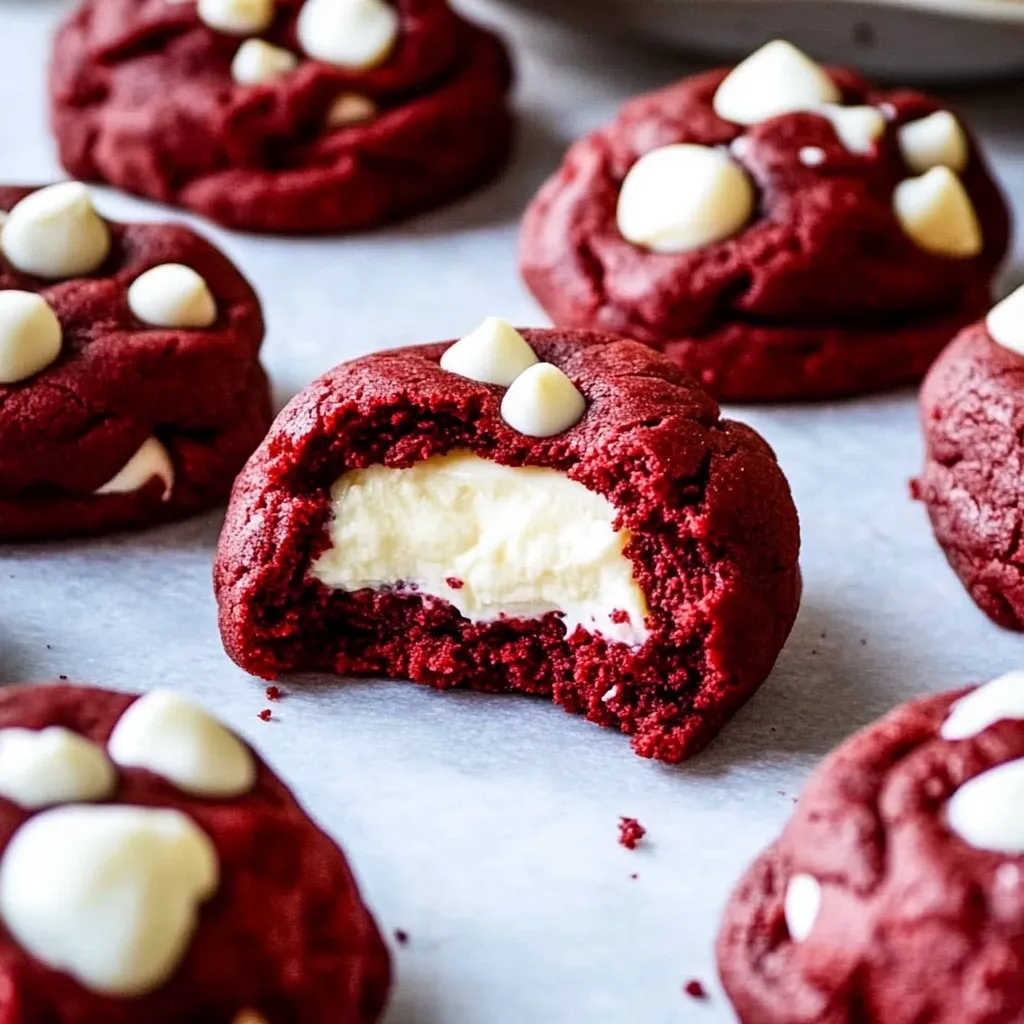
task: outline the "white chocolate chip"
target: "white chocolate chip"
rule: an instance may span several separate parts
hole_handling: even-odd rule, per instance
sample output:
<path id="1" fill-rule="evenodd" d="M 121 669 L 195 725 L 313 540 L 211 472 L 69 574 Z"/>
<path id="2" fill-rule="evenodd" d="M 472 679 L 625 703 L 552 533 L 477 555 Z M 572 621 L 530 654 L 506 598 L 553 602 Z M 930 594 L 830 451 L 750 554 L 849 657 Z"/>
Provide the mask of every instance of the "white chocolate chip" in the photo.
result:
<path id="1" fill-rule="evenodd" d="M 181 264 L 171 263 L 156 266 L 140 275 L 128 289 L 128 305 L 134 315 L 144 323 L 160 327 L 193 329 L 210 327 L 217 319 L 216 303 L 204 278 L 193 269 Z"/>
<path id="2" fill-rule="evenodd" d="M 508 387 L 528 368 L 540 361 L 521 334 L 506 321 L 497 317 L 487 317 L 480 326 L 450 346 L 441 356 L 440 365 L 442 369 L 476 381 Z"/>
<path id="3" fill-rule="evenodd" d="M 615 699 L 618 695 L 618 685 L 614 685 L 604 693 L 601 698 L 602 702 L 607 703 Z"/>
<path id="4" fill-rule="evenodd" d="M 812 932 L 820 912 L 822 897 L 821 885 L 813 875 L 798 873 L 792 877 L 787 887 L 784 902 L 784 910 L 787 927 L 791 938 L 798 943 L 805 942 Z"/>
<path id="5" fill-rule="evenodd" d="M 39 190 L 25 197 L 10 212 L 0 234 L 0 246 L 4 255 L 15 268 L 25 273 L 48 279 L 59 279 L 87 275 L 98 269 L 109 253 L 111 242 L 107 225 L 96 212 L 88 190 L 79 182 L 66 182 Z"/>
<path id="6" fill-rule="evenodd" d="M 779 115 L 840 102 L 841 93 L 826 71 L 789 42 L 777 40 L 765 45 L 736 66 L 720 85 L 714 96 L 713 107 L 719 117 L 737 124 L 752 125 Z"/>
<path id="7" fill-rule="evenodd" d="M 298 39 L 305 52 L 312 58 L 345 68 L 359 70 L 375 67 L 388 58 L 399 36 L 400 23 L 397 10 L 384 0 L 306 0 L 298 18 L 297 29 Z"/>
<path id="8" fill-rule="evenodd" d="M 231 65 L 232 77 L 237 84 L 250 86 L 262 84 L 281 78 L 295 70 L 298 65 L 298 58 L 288 50 L 276 46 L 257 38 L 244 41 L 236 53 Z"/>
<path id="9" fill-rule="evenodd" d="M 989 313 L 986 319 L 986 327 L 993 340 L 999 345 L 1024 356 L 1024 286 L 1021 286 L 995 306 Z"/>
<path id="10" fill-rule="evenodd" d="M 810 146 L 801 148 L 798 155 L 800 162 L 806 166 L 811 167 L 819 166 L 825 162 L 826 154 L 824 150 L 819 147 Z"/>
<path id="11" fill-rule="evenodd" d="M 677 253 L 691 250 L 723 240 L 735 234 L 750 218 L 755 206 L 754 188 L 746 172 L 726 151 L 680 143 L 651 151 L 634 164 L 623 182 L 618 201 L 617 221 L 620 232 L 629 241 L 660 253 Z"/>
<path id="12" fill-rule="evenodd" d="M 62 327 L 56 315 L 45 299 L 37 294 L 15 290 L 0 291 L 0 384 L 11 384 L 30 378 L 44 369 L 58 358 L 62 345 Z"/>
<path id="13" fill-rule="evenodd" d="M 90 991 L 119 998 L 138 997 L 166 983 L 185 953 L 197 923 L 199 906 L 215 894 L 220 866 L 212 843 L 193 821 L 178 811 L 106 805 L 102 806 L 67 806 L 48 810 L 28 820 L 13 836 L 0 862 L 0 917 L 19 945 L 50 968 L 68 973 Z"/>
<path id="14" fill-rule="evenodd" d="M 247 36 L 261 33 L 271 26 L 275 12 L 275 0 L 198 0 L 198 14 L 200 19 L 211 28 L 232 35 Z"/>
<path id="15" fill-rule="evenodd" d="M 143 768 L 166 779 L 185 792 L 199 796 L 225 798 L 239 796 L 251 790 L 256 780 L 256 763 L 251 753 L 242 741 L 200 706 L 173 692 L 158 690 L 146 694 L 129 707 L 117 724 L 110 738 L 109 751 L 113 760 L 122 767 Z"/>
<path id="16" fill-rule="evenodd" d="M 941 738 L 951 741 L 962 740 L 976 736 L 998 722 L 1004 720 L 1024 720 L 1024 671 L 1018 670 L 1006 674 L 980 686 L 956 702 L 952 707 L 940 730 Z"/>
<path id="17" fill-rule="evenodd" d="M 905 162 L 916 173 L 921 174 L 937 166 L 944 166 L 959 174 L 966 168 L 969 157 L 969 148 L 966 136 L 959 122 L 950 111 L 938 111 L 928 116 L 908 123 L 898 129 L 899 144 Z"/>
<path id="18" fill-rule="evenodd" d="M 1004 763 L 970 779 L 954 793 L 947 805 L 947 821 L 950 828 L 967 843 L 975 848 L 993 852 L 1014 855 L 1024 854 L 1024 758 Z"/>
<path id="19" fill-rule="evenodd" d="M 886 122 L 880 111 L 870 106 L 850 106 L 846 107 L 833 104 L 827 104 L 817 108 L 813 111 L 829 120 L 837 136 L 847 150 L 855 154 L 862 155 L 871 154 L 877 141 L 885 134 Z"/>
<path id="20" fill-rule="evenodd" d="M 971 200 L 958 177 L 946 167 L 940 166 L 930 170 L 920 177 L 907 179 L 898 184 L 893 195 L 894 211 L 905 233 L 923 250 L 946 258 L 970 258 L 978 255 L 983 250 L 983 239 L 980 225 Z"/>
<path id="21" fill-rule="evenodd" d="M 26 809 L 32 810 L 61 803 L 84 802 L 107 799 L 114 793 L 117 780 L 116 770 L 103 749 L 83 736 L 62 727 L 50 727 L 38 731 L 20 728 L 0 729 L 0 795 Z"/>
<path id="22" fill-rule="evenodd" d="M 339 128 L 370 121 L 378 115 L 378 107 L 372 99 L 364 95 L 356 93 L 343 93 L 336 98 L 331 105 L 326 115 L 325 124 L 328 128 Z"/>
<path id="23" fill-rule="evenodd" d="M 580 420 L 586 411 L 586 400 L 568 377 L 554 365 L 541 362 L 527 368 L 508 388 L 501 405 L 501 415 L 508 424 L 521 433 L 535 437 L 550 437 L 566 431 Z"/>
<path id="24" fill-rule="evenodd" d="M 153 436 L 145 441 L 131 458 L 114 477 L 96 491 L 97 495 L 129 493 L 139 490 L 155 477 L 161 479 L 165 485 L 162 501 L 167 502 L 172 496 L 175 476 L 173 464 L 165 447 Z"/>

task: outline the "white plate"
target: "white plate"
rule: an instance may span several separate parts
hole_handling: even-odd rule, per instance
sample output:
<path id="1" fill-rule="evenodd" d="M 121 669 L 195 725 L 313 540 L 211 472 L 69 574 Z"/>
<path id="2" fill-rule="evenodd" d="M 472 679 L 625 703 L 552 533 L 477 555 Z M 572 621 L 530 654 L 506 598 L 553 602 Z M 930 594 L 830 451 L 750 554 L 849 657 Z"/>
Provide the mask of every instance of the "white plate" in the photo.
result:
<path id="1" fill-rule="evenodd" d="M 1024 0 L 724 0 L 519 0 L 539 11 L 585 23 L 588 29 L 622 31 L 661 46 L 673 46 L 706 57 L 733 60 L 772 38 L 785 37 L 823 60 L 854 65 L 869 75 L 913 81 L 951 82 L 1024 73 Z"/>

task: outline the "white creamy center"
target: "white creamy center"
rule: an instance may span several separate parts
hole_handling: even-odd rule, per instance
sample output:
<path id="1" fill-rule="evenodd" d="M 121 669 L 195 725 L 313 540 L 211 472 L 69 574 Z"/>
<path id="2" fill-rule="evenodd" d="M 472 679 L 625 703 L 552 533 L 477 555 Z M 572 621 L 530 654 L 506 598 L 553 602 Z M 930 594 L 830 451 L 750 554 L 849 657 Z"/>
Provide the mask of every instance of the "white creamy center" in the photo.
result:
<path id="1" fill-rule="evenodd" d="M 568 637 L 577 626 L 619 642 L 637 646 L 646 640 L 647 603 L 623 550 L 631 535 L 614 529 L 616 510 L 604 497 L 550 468 L 504 466 L 463 451 L 431 458 L 403 470 L 377 466 L 344 474 L 332 487 L 331 547 L 313 563 L 312 575 L 327 586 L 351 591 L 388 588 L 417 592 L 447 601 L 472 622 L 490 622 L 503 618 L 536 618 L 551 612 L 562 612 Z"/>

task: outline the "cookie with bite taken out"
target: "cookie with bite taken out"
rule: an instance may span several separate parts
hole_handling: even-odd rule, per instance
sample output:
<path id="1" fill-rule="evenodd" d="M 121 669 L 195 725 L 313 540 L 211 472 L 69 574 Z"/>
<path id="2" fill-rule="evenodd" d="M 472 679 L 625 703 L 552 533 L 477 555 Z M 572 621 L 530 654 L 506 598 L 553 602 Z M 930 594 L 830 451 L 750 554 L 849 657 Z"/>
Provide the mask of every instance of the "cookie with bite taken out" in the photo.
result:
<path id="1" fill-rule="evenodd" d="M 150 525 L 187 516 L 218 504 L 226 497 L 236 474 L 262 438 L 272 418 L 268 382 L 257 358 L 264 328 L 259 300 L 243 276 L 213 245 L 181 224 L 116 224 L 99 216 L 84 185 L 69 182 L 41 189 L 0 187 L 0 541 L 67 537 Z"/>
<path id="2" fill-rule="evenodd" d="M 324 233 L 366 228 L 438 206 L 492 179 L 507 162 L 514 127 L 508 101 L 512 70 L 502 41 L 453 12 L 446 0 L 84 0 L 57 34 L 50 77 L 52 118 L 62 164 L 72 175 L 184 207 L 226 226 L 257 232 Z"/>
<path id="3" fill-rule="evenodd" d="M 390 957 L 339 848 L 307 816 L 284 785 L 245 743 L 193 701 L 163 690 L 140 697 L 69 684 L 7 687 L 0 694 L 0 969 L 5 1024 L 325 1024 L 374 1024 L 384 1007 L 390 978 Z"/>
<path id="4" fill-rule="evenodd" d="M 570 711 L 631 735 L 638 754 L 676 762 L 702 749 L 767 677 L 795 619 L 800 593 L 798 520 L 787 482 L 766 442 L 746 426 L 721 418 L 717 404 L 669 360 L 637 342 L 577 331 L 518 330 L 493 318 L 460 341 L 376 353 L 336 367 L 292 400 L 236 483 L 214 568 L 222 637 L 229 655 L 244 669 L 267 678 L 302 670 L 406 678 L 435 687 L 518 692 L 546 696 Z"/>
<path id="5" fill-rule="evenodd" d="M 533 293 L 558 326 L 624 334 L 662 351 L 722 400 L 804 400 L 858 394 L 917 381 L 955 331 L 981 316 L 990 303 L 992 277 L 1008 246 L 1009 220 L 1005 202 L 965 124 L 937 100 L 913 91 L 880 91 L 850 70 L 821 67 L 790 44 L 776 40 L 734 68 L 709 71 L 628 103 L 615 121 L 573 145 L 562 167 L 537 195 L 525 218 L 520 245 L 521 272 Z"/>
<path id="6" fill-rule="evenodd" d="M 927 1021 L 937 1024 L 1015 1024 L 1024 1018 L 1024 686 L 1024 672 L 1013 672 L 978 688 L 925 698 L 901 707 L 843 744 L 813 775 L 781 837 L 754 864 L 731 897 L 717 943 L 721 977 L 742 1024 L 850 1024 Z"/>

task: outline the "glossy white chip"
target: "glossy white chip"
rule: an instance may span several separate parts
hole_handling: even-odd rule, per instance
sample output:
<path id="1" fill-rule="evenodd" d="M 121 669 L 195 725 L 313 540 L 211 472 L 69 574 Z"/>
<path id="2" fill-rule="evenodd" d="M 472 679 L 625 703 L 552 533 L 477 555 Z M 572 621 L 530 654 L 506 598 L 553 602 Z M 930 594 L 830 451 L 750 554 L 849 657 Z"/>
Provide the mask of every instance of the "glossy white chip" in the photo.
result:
<path id="1" fill-rule="evenodd" d="M 840 102 L 841 93 L 826 71 L 789 42 L 777 40 L 765 45 L 736 66 L 722 82 L 714 95 L 713 106 L 719 117 L 737 124 L 752 125 L 779 115 Z"/>
<path id="2" fill-rule="evenodd" d="M 497 317 L 488 317 L 474 330 L 450 346 L 441 356 L 440 365 L 444 370 L 476 381 L 508 387 L 528 368 L 540 360 L 520 333 L 505 320 Z"/>
<path id="3" fill-rule="evenodd" d="M 880 110 L 870 106 L 843 106 L 827 103 L 814 111 L 829 120 L 837 136 L 847 150 L 855 154 L 864 155 L 871 153 L 879 139 L 884 135 L 886 128 L 886 121 Z"/>
<path id="4" fill-rule="evenodd" d="M 990 335 L 995 342 L 1019 354 L 1024 356 L 1024 286 L 1021 286 L 995 306 L 989 313 L 986 319 L 986 326 Z"/>
<path id="5" fill-rule="evenodd" d="M 933 254 L 949 258 L 970 258 L 978 255 L 983 250 L 983 238 L 981 228 L 971 200 L 958 177 L 946 167 L 940 166 L 930 170 L 920 177 L 907 179 L 898 184 L 893 195 L 894 211 L 905 233 L 922 249 Z"/>
<path id="6" fill-rule="evenodd" d="M 629 241 L 660 253 L 677 253 L 691 250 L 726 239 L 741 229 L 751 217 L 755 203 L 754 187 L 745 170 L 728 153 L 718 149 L 690 144 L 677 144 L 654 150 L 644 155 L 630 170 L 622 184 L 617 207 L 617 224 L 622 235 Z"/>
<path id="7" fill-rule="evenodd" d="M 792 939 L 798 943 L 806 941 L 812 932 L 820 912 L 822 897 L 821 885 L 814 876 L 801 873 L 793 876 L 788 885 L 784 901 L 784 912 L 788 930 Z"/>
<path id="8" fill-rule="evenodd" d="M 943 739 L 954 741 L 966 739 L 976 736 L 998 722 L 1004 720 L 1024 720 L 1024 670 L 1017 670 L 999 677 L 973 690 L 954 704 L 940 729 L 940 734 Z"/>
<path id="9" fill-rule="evenodd" d="M 103 749 L 84 737 L 68 729 L 54 726 L 39 730 L 12 728 L 0 729 L 0 795 L 26 809 L 32 810 L 61 803 L 86 802 L 107 799 L 114 793 L 117 780 L 116 770 Z"/>
<path id="10" fill-rule="evenodd" d="M 133 282 L 128 291 L 128 304 L 134 315 L 144 323 L 159 327 L 192 329 L 210 327 L 217 319 L 217 305 L 204 278 L 193 269 L 181 264 L 171 263 L 158 265 L 143 273 Z"/>
<path id="11" fill-rule="evenodd" d="M 822 165 L 826 159 L 826 153 L 822 148 L 814 146 L 808 146 L 800 149 L 798 156 L 801 163 L 809 167 L 816 167 Z"/>
<path id="12" fill-rule="evenodd" d="M 525 435 L 537 437 L 550 437 L 566 431 L 580 420 L 586 411 L 586 400 L 572 382 L 560 369 L 549 363 L 536 363 L 519 375 L 506 392 L 501 405 L 501 415 L 510 426 Z"/>
<path id="13" fill-rule="evenodd" d="M 58 358 L 62 345 L 62 329 L 58 318 L 45 299 L 36 294 L 17 290 L 2 290 L 0 294 L 0 384 L 11 384 L 30 378 L 44 369 Z"/>
<path id="14" fill-rule="evenodd" d="M 144 695 L 129 707 L 116 725 L 109 742 L 109 754 L 119 766 L 145 769 L 166 779 L 185 792 L 206 797 L 226 798 L 239 796 L 251 790 L 256 780 L 256 762 L 247 746 L 201 706 L 173 692 L 157 690 Z"/>
<path id="15" fill-rule="evenodd" d="M 275 0 L 198 0 L 197 8 L 200 19 L 210 27 L 218 31 L 233 35 L 247 36 L 262 33 L 272 24 L 275 11 Z"/>
<path id="16" fill-rule="evenodd" d="M 376 117 L 378 112 L 377 104 L 370 98 L 364 95 L 356 93 L 343 93 L 334 100 L 329 108 L 324 122 L 328 128 L 339 128 L 366 122 Z"/>
<path id="17" fill-rule="evenodd" d="M 25 273 L 48 279 L 60 279 L 87 275 L 98 269 L 110 251 L 111 240 L 107 225 L 95 210 L 88 188 L 78 182 L 66 182 L 39 190 L 25 197 L 11 210 L 0 232 L 0 249 L 13 266 Z"/>
<path id="18" fill-rule="evenodd" d="M 400 25 L 398 13 L 392 5 L 382 0 L 306 0 L 298 18 L 297 33 L 302 49 L 311 57 L 338 66 L 355 70 L 372 68 L 388 58 L 398 38 Z"/>
<path id="19" fill-rule="evenodd" d="M 220 866 L 212 843 L 193 821 L 178 811 L 114 805 L 81 806 L 53 808 L 31 818 L 12 837 L 0 863 L 0 917 L 20 947 L 51 968 L 68 973 L 90 991 L 121 998 L 140 996 L 163 985 L 178 967 L 194 932 L 200 906 L 215 893 Z"/>
<path id="20" fill-rule="evenodd" d="M 969 780 L 954 793 L 947 805 L 947 820 L 950 828 L 968 844 L 978 849 L 1011 855 L 1024 855 L 1024 758 L 1004 763 Z"/>
<path id="21" fill-rule="evenodd" d="M 173 464 L 169 454 L 161 442 L 153 436 L 145 441 L 131 458 L 114 477 L 95 491 L 97 495 L 129 493 L 139 490 L 156 476 L 164 483 L 163 501 L 167 502 L 172 497 L 175 477 Z"/>
<path id="22" fill-rule="evenodd" d="M 928 116 L 900 126 L 898 133 L 899 143 L 904 160 L 914 172 L 921 174 L 937 166 L 944 166 L 959 174 L 966 168 L 969 158 L 969 147 L 966 135 L 956 117 L 948 111 L 938 111 Z"/>
<path id="23" fill-rule="evenodd" d="M 294 71 L 298 64 L 298 58 L 289 51 L 259 39 L 253 38 L 245 41 L 239 48 L 232 62 L 231 69 L 233 80 L 241 85 L 257 85 L 276 80 Z"/>

